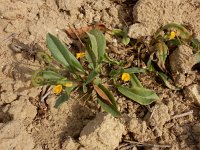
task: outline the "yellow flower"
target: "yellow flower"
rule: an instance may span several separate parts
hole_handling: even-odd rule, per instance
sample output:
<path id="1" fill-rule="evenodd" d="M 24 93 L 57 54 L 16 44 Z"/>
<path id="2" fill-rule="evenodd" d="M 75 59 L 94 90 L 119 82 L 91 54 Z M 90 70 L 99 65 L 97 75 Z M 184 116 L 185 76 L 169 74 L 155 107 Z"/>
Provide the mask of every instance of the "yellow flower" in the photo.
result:
<path id="1" fill-rule="evenodd" d="M 130 74 L 128 73 L 123 73 L 121 79 L 124 81 L 129 81 L 130 79 Z"/>
<path id="2" fill-rule="evenodd" d="M 176 34 L 174 31 L 171 31 L 169 39 L 170 39 L 170 40 L 175 38 Z"/>
<path id="3" fill-rule="evenodd" d="M 71 82 L 67 82 L 67 84 L 66 82 L 64 86 L 67 87 L 72 87 L 73 85 L 73 83 Z"/>
<path id="4" fill-rule="evenodd" d="M 62 89 L 62 85 L 56 85 L 53 90 L 54 93 L 57 94 L 61 93 Z"/>
<path id="5" fill-rule="evenodd" d="M 81 53 L 76 53 L 76 57 L 77 59 L 81 58 L 85 56 L 85 52 L 79 52 Z"/>

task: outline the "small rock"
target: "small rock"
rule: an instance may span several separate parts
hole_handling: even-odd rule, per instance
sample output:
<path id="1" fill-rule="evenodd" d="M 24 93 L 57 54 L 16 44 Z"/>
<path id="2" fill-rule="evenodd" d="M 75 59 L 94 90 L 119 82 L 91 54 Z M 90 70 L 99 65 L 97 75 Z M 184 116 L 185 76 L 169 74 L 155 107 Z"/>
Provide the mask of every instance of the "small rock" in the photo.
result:
<path id="1" fill-rule="evenodd" d="M 200 85 L 196 84 L 192 84 L 194 85 L 191 85 L 185 88 L 184 91 L 185 97 L 189 99 L 188 100 L 192 101 L 196 104 L 200 106 Z"/>
<path id="2" fill-rule="evenodd" d="M 124 125 L 120 123 L 120 121 L 114 118 L 109 114 L 108 114 L 101 113 L 97 115 L 95 119 L 91 121 L 85 126 L 81 132 L 79 140 L 80 140 L 80 144 L 84 146 L 85 149 L 90 150 L 112 150 L 116 148 L 121 140 L 123 132 L 125 131 L 125 129 Z"/>

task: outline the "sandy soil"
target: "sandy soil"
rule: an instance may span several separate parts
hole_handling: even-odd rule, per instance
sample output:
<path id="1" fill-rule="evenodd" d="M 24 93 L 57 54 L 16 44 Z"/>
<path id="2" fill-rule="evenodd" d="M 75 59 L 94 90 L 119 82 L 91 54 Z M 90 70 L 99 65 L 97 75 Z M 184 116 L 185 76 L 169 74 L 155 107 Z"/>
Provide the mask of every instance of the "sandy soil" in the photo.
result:
<path id="1" fill-rule="evenodd" d="M 0 0 L 0 62 L 1 66 L 0 79 L 0 150 L 67 150 L 113 150 L 118 147 L 119 148 L 125 144 L 125 140 L 135 141 L 143 143 L 164 144 L 172 147 L 163 149 L 180 150 L 196 150 L 200 149 L 200 119 L 199 115 L 200 95 L 200 71 L 195 71 L 195 78 L 181 91 L 172 91 L 166 88 L 156 80 L 154 76 L 148 75 L 140 75 L 139 77 L 144 86 L 155 90 L 159 96 L 160 100 L 148 108 L 140 105 L 123 97 L 116 95 L 117 102 L 123 115 L 122 119 L 116 119 L 105 113 L 100 112 L 101 110 L 93 102 L 86 104 L 77 93 L 73 94 L 72 98 L 58 109 L 54 109 L 55 97 L 53 94 L 49 95 L 46 101 L 41 101 L 42 91 L 45 91 L 47 87 L 32 88 L 30 84 L 31 73 L 41 66 L 32 56 L 33 52 L 24 50 L 20 51 L 19 47 L 9 48 L 13 37 L 26 44 L 37 43 L 41 49 L 46 50 L 45 39 L 47 32 L 51 32 L 69 45 L 72 41 L 63 30 L 72 25 L 77 28 L 99 22 L 105 24 L 107 28 L 120 28 L 129 27 L 129 35 L 134 38 L 141 36 L 147 36 L 153 34 L 158 27 L 169 22 L 185 23 L 192 28 L 200 40 L 200 0 L 194 0 L 191 1 L 187 0 L 182 1 L 178 0 L 139 0 L 135 6 L 133 1 L 109 0 L 98 0 L 95 2 L 91 0 L 37 0 L 33 1 L 27 0 Z M 151 150 L 162 149 L 164 148 L 148 147 L 144 149 Z M 126 149 L 142 149 L 133 145 Z M 188 115 L 178 116 L 188 112 Z"/>

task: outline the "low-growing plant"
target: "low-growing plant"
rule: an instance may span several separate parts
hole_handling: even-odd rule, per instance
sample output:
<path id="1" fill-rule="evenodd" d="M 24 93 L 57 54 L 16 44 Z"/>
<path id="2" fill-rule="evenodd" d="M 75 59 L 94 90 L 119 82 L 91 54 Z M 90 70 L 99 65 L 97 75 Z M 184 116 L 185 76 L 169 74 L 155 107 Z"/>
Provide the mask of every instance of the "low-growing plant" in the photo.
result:
<path id="1" fill-rule="evenodd" d="M 87 37 L 85 39 L 85 51 L 80 52 L 76 53 L 76 57 L 69 51 L 63 43 L 59 41 L 56 37 L 49 33 L 47 34 L 46 41 L 47 46 L 51 53 L 51 56 L 44 53 L 39 53 L 38 56 L 45 62 L 44 64 L 45 66 L 34 73 L 32 77 L 32 81 L 33 85 L 38 86 L 50 85 L 54 86 L 53 91 L 58 97 L 58 98 L 55 104 L 56 108 L 69 99 L 72 92 L 79 89 L 82 89 L 82 93 L 90 94 L 95 91 L 98 103 L 105 111 L 110 113 L 116 117 L 120 116 L 116 101 L 110 89 L 107 88 L 102 81 L 103 78 L 108 78 L 108 75 L 104 75 L 102 72 L 102 68 L 105 65 L 116 65 L 119 69 L 115 70 L 111 67 L 109 75 L 110 79 L 112 79 L 112 87 L 117 90 L 123 95 L 137 102 L 142 105 L 147 105 L 155 101 L 159 98 L 153 90 L 147 89 L 142 86 L 140 82 L 137 78 L 135 74 L 145 72 L 148 70 L 136 67 L 128 68 L 124 68 L 123 65 L 116 61 L 109 58 L 106 52 L 106 40 L 103 33 L 96 29 L 87 33 Z M 131 81 L 131 86 L 129 87 L 122 85 L 128 82 Z M 127 38 L 125 34 L 122 34 L 123 38 Z M 130 42 L 127 40 L 124 44 L 128 44 Z"/>
<path id="2" fill-rule="evenodd" d="M 197 38 L 187 30 L 184 26 L 174 23 L 170 23 L 158 29 L 158 30 L 153 37 L 151 42 L 150 45 L 152 47 L 153 51 L 151 54 L 147 63 L 148 70 L 151 71 L 156 71 L 158 75 L 163 81 L 165 85 L 169 88 L 173 90 L 180 90 L 181 88 L 175 86 L 170 83 L 169 80 L 172 80 L 167 75 L 170 71 L 171 70 L 166 68 L 166 61 L 169 55 L 179 46 L 183 44 L 190 45 L 193 50 L 193 54 L 196 59 L 196 63 L 200 63 L 200 43 Z M 157 72 L 154 67 L 155 65 L 153 64 L 156 64 L 160 70 L 156 69 L 158 70 Z"/>

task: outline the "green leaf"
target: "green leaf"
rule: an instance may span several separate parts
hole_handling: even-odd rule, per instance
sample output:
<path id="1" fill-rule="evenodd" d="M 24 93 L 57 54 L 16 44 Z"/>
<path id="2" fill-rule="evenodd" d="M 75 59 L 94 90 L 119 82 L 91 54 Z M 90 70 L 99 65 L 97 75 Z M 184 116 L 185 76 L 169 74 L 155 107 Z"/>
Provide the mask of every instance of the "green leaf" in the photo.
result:
<path id="1" fill-rule="evenodd" d="M 47 46 L 49 50 L 50 50 L 52 55 L 56 61 L 65 66 L 68 67 L 69 65 L 67 61 L 60 51 L 58 46 L 57 45 L 61 43 L 56 39 L 56 42 L 52 41 L 55 39 L 54 35 L 52 40 L 52 35 L 49 33 L 48 32 L 46 39 Z"/>
<path id="2" fill-rule="evenodd" d="M 124 36 L 122 39 L 122 43 L 125 45 L 128 45 L 130 41 L 130 38 L 128 36 Z"/>
<path id="3" fill-rule="evenodd" d="M 41 74 L 44 79 L 51 80 L 59 80 L 63 78 L 64 78 L 64 77 L 57 73 L 53 71 L 49 70 L 45 70 L 41 72 Z"/>
<path id="4" fill-rule="evenodd" d="M 122 37 L 127 35 L 123 30 L 119 29 L 113 29 L 112 32 L 112 34 L 118 36 L 122 36 Z"/>
<path id="5" fill-rule="evenodd" d="M 88 62 L 92 63 L 92 67 L 93 69 L 96 68 L 99 63 L 103 60 L 105 52 L 106 45 L 106 41 L 104 36 L 102 32 L 98 30 L 94 29 L 96 30 L 92 30 L 88 33 L 86 34 L 88 35 L 87 46 L 86 57 L 88 61 Z"/>
<path id="6" fill-rule="evenodd" d="M 57 99 L 55 104 L 54 107 L 57 108 L 63 103 L 69 99 L 69 95 L 66 94 L 66 93 L 62 93 L 64 94 L 60 95 L 58 99 Z"/>
<path id="7" fill-rule="evenodd" d="M 113 106 L 117 109 L 117 105 L 113 95 L 112 94 L 106 87 L 101 84 L 99 84 L 98 87 L 107 95 L 111 102 Z"/>
<path id="8" fill-rule="evenodd" d="M 65 92 L 68 94 L 66 95 L 70 95 L 70 94 L 77 86 L 77 84 L 75 83 L 73 83 L 73 86 L 69 87 L 65 87 Z"/>
<path id="9" fill-rule="evenodd" d="M 53 57 L 60 63 L 67 67 L 68 67 L 74 72 L 76 71 L 85 72 L 83 68 L 79 62 L 69 50 L 54 36 L 52 34 L 48 33 L 46 39 L 47 45 L 52 54 Z"/>
<path id="10" fill-rule="evenodd" d="M 155 70 L 153 64 L 153 57 L 154 53 L 152 53 L 149 58 L 148 62 L 147 63 L 147 67 L 148 71 L 152 72 L 153 71 Z"/>
<path id="11" fill-rule="evenodd" d="M 115 117 L 119 117 L 120 116 L 120 112 L 117 110 L 115 110 L 117 109 L 112 106 L 108 105 L 99 98 L 97 98 L 97 100 L 100 106 L 107 112 L 111 114 L 111 115 Z"/>
<path id="12" fill-rule="evenodd" d="M 97 64 L 98 55 L 97 46 L 97 42 L 95 36 L 89 33 L 87 33 L 88 35 L 89 40 L 87 41 L 87 45 L 86 58 L 91 65 L 92 63 L 92 67 L 93 69 L 96 68 Z"/>
<path id="13" fill-rule="evenodd" d="M 198 53 L 194 54 L 194 56 L 196 60 L 196 64 L 199 63 L 200 63 L 200 52 L 196 52 Z"/>
<path id="14" fill-rule="evenodd" d="M 158 60 L 157 65 L 158 65 L 160 69 L 164 71 L 165 69 L 165 62 L 169 53 L 168 47 L 167 46 L 164 42 L 160 41 L 161 42 L 156 43 L 154 47 L 155 47 L 156 52 L 156 56 Z"/>
<path id="15" fill-rule="evenodd" d="M 118 86 L 117 87 L 119 92 L 125 96 L 138 103 L 142 105 L 148 105 L 155 101 L 159 99 L 159 98 L 156 93 L 152 90 L 141 87 L 136 87 L 130 88 L 124 87 L 120 85 Z"/>
<path id="16" fill-rule="evenodd" d="M 161 72 L 158 72 L 158 77 L 159 75 L 160 79 L 162 79 L 164 83 L 169 89 L 174 90 L 179 90 L 181 89 L 169 83 L 171 82 L 168 81 L 169 77 L 167 75 Z"/>
<path id="17" fill-rule="evenodd" d="M 131 77 L 131 83 L 133 88 L 136 87 L 143 87 L 141 83 L 138 79 L 135 74 L 132 74 Z"/>
<path id="18" fill-rule="evenodd" d="M 95 70 L 92 70 L 88 76 L 87 80 L 85 81 L 85 85 L 86 85 L 93 81 L 98 74 L 99 73 Z"/>
<path id="19" fill-rule="evenodd" d="M 129 74 L 134 73 L 142 73 L 146 72 L 146 69 L 141 68 L 137 67 L 131 67 L 133 68 L 124 69 L 123 73 L 124 72 L 129 73 Z"/>
<path id="20" fill-rule="evenodd" d="M 87 93 L 87 88 L 85 83 L 84 82 L 82 86 L 83 92 L 83 93 Z"/>
<path id="21" fill-rule="evenodd" d="M 128 32 L 125 30 L 117 29 L 113 29 L 112 32 L 113 35 L 120 36 L 122 37 L 122 42 L 124 45 L 128 45 L 130 41 L 130 38 L 128 36 Z"/>
<path id="22" fill-rule="evenodd" d="M 124 36 L 124 31 L 120 29 L 113 29 L 112 32 L 113 35 L 122 36 Z"/>
<path id="23" fill-rule="evenodd" d="M 199 50 L 200 46 L 200 43 L 198 39 L 193 37 L 193 39 L 192 37 L 190 42 L 192 43 L 190 44 L 193 48 L 194 49 Z"/>
<path id="24" fill-rule="evenodd" d="M 173 47 L 181 45 L 181 43 L 180 39 L 174 39 L 167 41 L 168 48 L 169 47 Z"/>
<path id="25" fill-rule="evenodd" d="M 101 31 L 99 30 L 94 29 L 96 30 L 91 30 L 90 33 L 91 34 L 95 36 L 97 43 L 98 58 L 98 62 L 99 64 L 102 60 L 104 56 L 106 47 L 106 41 L 105 37 Z"/>
<path id="26" fill-rule="evenodd" d="M 124 73 L 130 73 L 128 74 L 137 73 L 142 73 L 146 72 L 146 69 L 141 68 L 137 67 L 131 67 L 133 68 L 128 68 L 126 69 L 120 68 L 116 70 L 111 70 L 109 74 L 109 76 L 113 76 L 111 77 Z"/>
<path id="27" fill-rule="evenodd" d="M 36 55 L 37 58 L 40 62 L 43 61 L 47 64 L 53 63 L 52 62 L 53 60 L 47 53 L 43 52 L 38 52 Z"/>
<path id="28" fill-rule="evenodd" d="M 111 70 L 109 74 L 109 76 L 111 76 L 112 77 L 122 73 L 124 71 L 121 69 L 117 69 L 119 70 Z"/>
<path id="29" fill-rule="evenodd" d="M 45 85 L 56 85 L 54 84 L 58 83 L 58 81 L 63 80 L 67 80 L 67 79 L 56 72 L 55 72 L 51 70 L 39 70 L 35 72 L 32 76 L 32 83 L 34 86 Z"/>
<path id="30" fill-rule="evenodd" d="M 94 90 L 95 90 L 97 94 L 98 102 L 104 110 L 110 113 L 114 116 L 115 116 L 115 117 L 120 115 L 119 111 L 118 111 L 116 102 L 114 98 L 114 97 L 110 91 L 101 84 L 95 85 L 94 83 L 93 87 L 94 85 Z"/>

